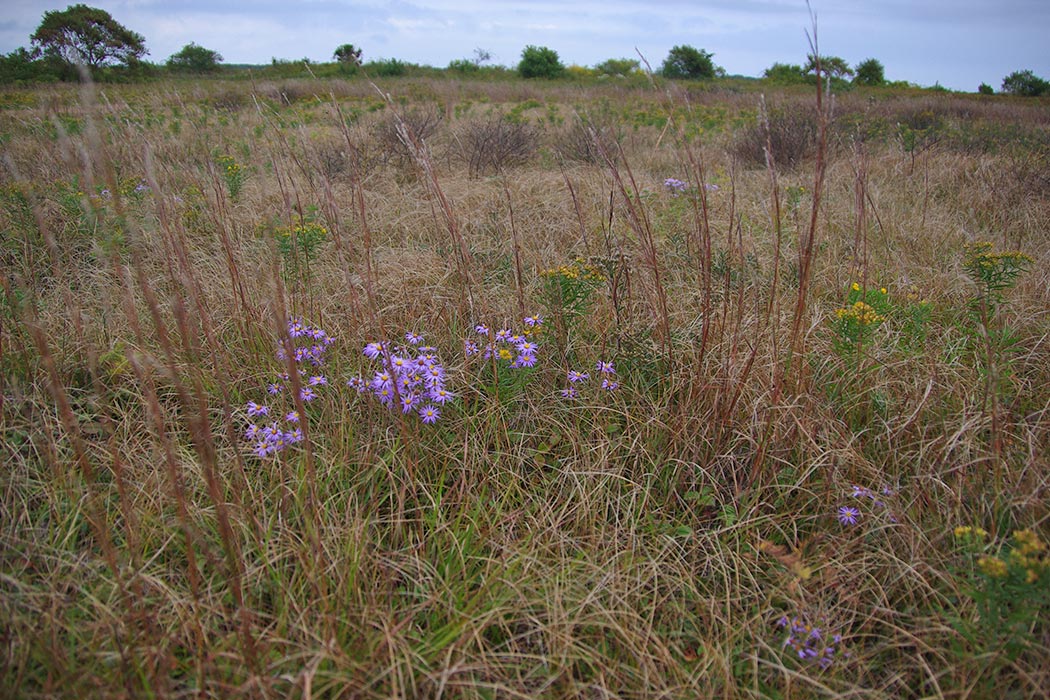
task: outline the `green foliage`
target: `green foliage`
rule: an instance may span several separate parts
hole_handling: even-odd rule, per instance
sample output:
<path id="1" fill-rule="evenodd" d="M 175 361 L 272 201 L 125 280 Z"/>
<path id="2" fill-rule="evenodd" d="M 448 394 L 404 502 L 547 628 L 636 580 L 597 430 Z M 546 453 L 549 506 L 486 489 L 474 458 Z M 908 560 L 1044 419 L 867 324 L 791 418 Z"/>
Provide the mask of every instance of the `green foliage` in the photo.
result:
<path id="1" fill-rule="evenodd" d="M 399 77 L 407 75 L 409 71 L 410 64 L 399 60 L 395 58 L 372 61 L 364 65 L 365 71 L 370 75 L 376 77 Z"/>
<path id="2" fill-rule="evenodd" d="M 521 77 L 528 79 L 535 78 L 556 78 L 561 76 L 565 69 L 556 51 L 547 47 L 539 47 L 528 44 L 523 51 L 518 67 L 518 71 Z"/>
<path id="3" fill-rule="evenodd" d="M 611 76 L 620 76 L 625 77 L 638 71 L 640 64 L 638 60 L 623 58 L 610 58 L 603 62 L 596 65 L 594 68 L 599 74 Z"/>
<path id="4" fill-rule="evenodd" d="M 853 76 L 854 72 L 843 58 L 835 56 L 819 56 L 819 63 L 821 71 L 832 78 L 841 79 L 845 79 Z M 806 74 L 815 74 L 817 70 L 818 59 L 815 55 L 810 54 L 805 68 Z"/>
<path id="5" fill-rule="evenodd" d="M 891 309 L 886 288 L 866 289 L 855 281 L 848 291 L 843 306 L 836 311 L 832 320 L 834 335 L 832 342 L 835 351 L 845 359 L 850 360 L 860 353 L 873 336 L 874 332 L 885 320 Z"/>
<path id="6" fill-rule="evenodd" d="M 193 73 L 206 73 L 215 72 L 220 69 L 219 64 L 223 61 L 223 57 L 216 51 L 208 49 L 191 42 L 185 46 L 178 52 L 169 57 L 166 63 L 168 68 L 175 71 Z"/>
<path id="7" fill-rule="evenodd" d="M 989 85 L 985 83 L 981 83 L 978 88 L 978 93 L 982 95 L 994 95 L 994 89 Z"/>
<path id="8" fill-rule="evenodd" d="M 468 59 L 453 59 L 448 65 L 447 70 L 454 72 L 465 73 L 477 73 L 480 71 L 480 67 L 474 62 Z"/>
<path id="9" fill-rule="evenodd" d="M 8 54 L 0 55 L 0 84 L 44 82 L 57 80 L 61 75 L 63 67 L 54 65 L 54 60 L 41 59 L 37 52 L 32 52 L 21 47 Z"/>
<path id="10" fill-rule="evenodd" d="M 800 84 L 808 81 L 808 77 L 804 68 L 800 65 L 790 64 L 775 63 L 763 72 L 763 78 L 775 83 L 788 85 L 793 84 Z"/>
<path id="11" fill-rule="evenodd" d="M 82 64 L 94 70 L 115 61 L 129 66 L 147 53 L 143 37 L 120 24 L 107 11 L 79 4 L 68 7 L 65 11 L 46 11 L 41 23 L 30 39 L 33 44 L 47 55 L 56 56 L 71 66 Z"/>
<path id="12" fill-rule="evenodd" d="M 1003 93 L 1029 97 L 1039 96 L 1050 92 L 1050 83 L 1034 74 L 1030 69 L 1022 71 L 1016 71 L 1007 76 L 1003 80 L 1001 89 Z"/>
<path id="13" fill-rule="evenodd" d="M 862 85 L 873 86 L 880 86 L 886 84 L 883 64 L 874 58 L 869 58 L 857 64 L 854 70 L 855 75 L 854 79 L 854 83 Z"/>
<path id="14" fill-rule="evenodd" d="M 244 171 L 232 156 L 226 155 L 217 157 L 216 162 L 221 169 L 231 200 L 235 200 L 239 195 L 244 183 L 245 175 Z"/>
<path id="15" fill-rule="evenodd" d="M 977 619 L 956 619 L 956 627 L 977 653 L 1001 652 L 1007 660 L 1014 661 L 1034 640 L 1033 628 L 1050 613 L 1050 560 L 1047 556 L 1047 545 L 1031 530 L 1014 531 L 1009 541 L 997 547 L 994 543 L 985 544 L 986 532 L 982 529 L 963 526 L 955 529 L 955 539 L 968 563 L 960 571 L 967 583 L 965 591 L 976 607 Z"/>
<path id="16" fill-rule="evenodd" d="M 282 258 L 284 273 L 289 281 L 298 280 L 305 284 L 311 279 L 310 265 L 317 256 L 318 251 L 328 238 L 328 230 L 323 226 L 313 221 L 306 221 L 295 225 L 282 227 L 277 230 L 277 246 Z"/>
<path id="17" fill-rule="evenodd" d="M 694 80 L 715 78 L 716 68 L 712 60 L 714 54 L 688 45 L 680 45 L 672 48 L 663 63 L 661 69 L 661 73 L 665 78 L 674 79 L 687 79 Z"/>
<path id="18" fill-rule="evenodd" d="M 337 47 L 333 53 L 333 58 L 340 63 L 346 66 L 356 66 L 361 64 L 362 49 L 356 47 L 352 44 L 347 43 Z"/>

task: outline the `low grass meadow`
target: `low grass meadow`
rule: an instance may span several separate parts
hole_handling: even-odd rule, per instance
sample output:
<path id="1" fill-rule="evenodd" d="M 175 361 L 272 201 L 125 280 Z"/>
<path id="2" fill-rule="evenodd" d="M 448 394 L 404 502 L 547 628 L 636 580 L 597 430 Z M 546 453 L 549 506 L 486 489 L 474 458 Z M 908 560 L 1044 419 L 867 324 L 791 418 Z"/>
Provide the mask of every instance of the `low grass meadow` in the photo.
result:
<path id="1" fill-rule="evenodd" d="M 1050 685 L 1050 119 L 1045 100 L 877 87 L 841 91 L 725 82 L 723 88 L 662 81 L 491 80 L 461 76 L 164 79 L 148 83 L 8 88 L 0 103 L 0 689 L 9 697 L 302 698 L 1040 698 Z"/>

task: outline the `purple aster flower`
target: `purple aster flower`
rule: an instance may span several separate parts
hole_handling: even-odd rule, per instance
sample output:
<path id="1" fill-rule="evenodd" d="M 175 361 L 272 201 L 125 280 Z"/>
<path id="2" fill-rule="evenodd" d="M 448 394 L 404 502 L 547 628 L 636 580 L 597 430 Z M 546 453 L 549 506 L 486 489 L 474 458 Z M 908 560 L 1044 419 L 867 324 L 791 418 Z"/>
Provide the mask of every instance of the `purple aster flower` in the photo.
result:
<path id="1" fill-rule="evenodd" d="M 440 412 L 439 408 L 431 404 L 427 404 L 419 409 L 418 413 L 421 419 L 424 424 L 434 424 L 440 417 Z"/>
<path id="2" fill-rule="evenodd" d="M 284 440 L 289 444 L 296 444 L 302 442 L 303 436 L 301 428 L 296 428 L 291 431 L 286 432 L 284 435 Z"/>
<path id="3" fill-rule="evenodd" d="M 477 334 L 482 335 L 489 335 L 490 331 L 489 327 L 484 324 L 477 324 L 474 329 Z"/>
<path id="4" fill-rule="evenodd" d="M 711 183 L 705 183 L 704 186 L 705 190 L 712 192 L 716 192 L 720 189 L 718 185 Z"/>
<path id="5" fill-rule="evenodd" d="M 537 314 L 523 318 L 523 322 L 526 326 L 533 327 L 537 327 L 543 325 L 543 320 L 542 316 Z"/>
<path id="6" fill-rule="evenodd" d="M 470 356 L 476 355 L 479 351 L 479 347 L 474 341 L 470 340 L 466 340 L 464 343 L 464 351 L 465 355 Z"/>
<path id="7" fill-rule="evenodd" d="M 560 392 L 562 397 L 568 399 L 574 399 L 578 398 L 578 393 L 576 388 L 571 386 L 564 389 Z"/>
<path id="8" fill-rule="evenodd" d="M 255 446 L 253 450 L 254 454 L 260 458 L 264 458 L 268 456 L 271 452 L 271 447 L 269 443 L 265 441 L 259 441 Z"/>
<path id="9" fill-rule="evenodd" d="M 306 334 L 306 329 L 298 319 L 290 319 L 288 323 L 288 333 L 291 338 L 298 338 Z"/>
<path id="10" fill-rule="evenodd" d="M 385 349 L 383 343 L 373 342 L 374 343 L 369 343 L 364 347 L 363 354 L 370 359 L 375 359 L 382 355 Z"/>
<path id="11" fill-rule="evenodd" d="M 300 421 L 300 417 L 298 411 L 292 411 L 287 413 L 285 417 L 285 421 L 292 423 L 297 423 Z"/>
<path id="12" fill-rule="evenodd" d="M 318 395 L 311 386 L 305 386 L 301 388 L 299 393 L 301 401 L 305 402 L 309 402 L 317 398 Z"/>
<path id="13" fill-rule="evenodd" d="M 605 362 L 599 360 L 596 365 L 596 370 L 601 373 L 608 374 L 615 374 L 616 372 L 613 362 Z"/>
<path id="14" fill-rule="evenodd" d="M 254 424 L 249 424 L 245 431 L 245 440 L 255 440 L 259 438 L 262 433 L 262 429 L 258 425 Z"/>
<path id="15" fill-rule="evenodd" d="M 454 394 L 441 387 L 432 387 L 428 393 L 429 398 L 434 402 L 438 404 L 444 404 L 450 401 L 454 398 Z"/>
<path id="16" fill-rule="evenodd" d="M 585 381 L 590 378 L 589 373 L 572 370 L 567 371 L 567 378 L 570 383 L 576 383 Z"/>
<path id="17" fill-rule="evenodd" d="M 611 380 L 606 378 L 602 380 L 601 387 L 603 390 L 610 391 L 614 391 L 618 389 L 620 385 L 619 382 Z"/>
<path id="18" fill-rule="evenodd" d="M 364 379 L 359 376 L 354 376 L 347 380 L 346 386 L 360 393 L 364 392 L 367 387 Z"/>
<path id="19" fill-rule="evenodd" d="M 496 340 L 497 342 L 510 340 L 512 336 L 512 332 L 508 329 L 502 329 L 496 332 Z"/>
<path id="20" fill-rule="evenodd" d="M 514 362 L 512 364 L 513 367 L 520 368 L 530 368 L 535 366 L 537 361 L 535 355 L 522 353 L 518 355 Z"/>
<path id="21" fill-rule="evenodd" d="M 319 375 L 309 377 L 308 382 L 308 386 L 314 386 L 327 385 L 327 380 L 325 376 Z"/>
<path id="22" fill-rule="evenodd" d="M 275 383 L 271 383 L 273 384 L 269 384 L 267 389 L 268 393 L 272 395 L 276 395 L 280 393 L 283 389 L 282 385 Z"/>
<path id="23" fill-rule="evenodd" d="M 402 413 L 406 414 L 412 411 L 416 407 L 419 402 L 418 398 L 413 393 L 405 393 L 401 395 L 400 400 Z"/>
<path id="24" fill-rule="evenodd" d="M 860 511 L 856 508 L 849 506 L 843 506 L 838 509 L 837 518 L 842 525 L 849 526 L 855 525 L 859 521 L 860 515 Z"/>
<path id="25" fill-rule="evenodd" d="M 267 406 L 258 404 L 250 400 L 247 404 L 247 412 L 248 416 L 252 417 L 265 416 L 269 414 L 269 407 Z"/>
<path id="26" fill-rule="evenodd" d="M 411 345 L 416 346 L 420 345 L 424 341 L 423 337 L 410 331 L 405 334 L 406 343 L 407 342 Z"/>
<path id="27" fill-rule="evenodd" d="M 687 183 L 676 178 L 670 177 L 664 180 L 664 186 L 670 193 L 674 197 L 684 192 L 688 187 Z"/>

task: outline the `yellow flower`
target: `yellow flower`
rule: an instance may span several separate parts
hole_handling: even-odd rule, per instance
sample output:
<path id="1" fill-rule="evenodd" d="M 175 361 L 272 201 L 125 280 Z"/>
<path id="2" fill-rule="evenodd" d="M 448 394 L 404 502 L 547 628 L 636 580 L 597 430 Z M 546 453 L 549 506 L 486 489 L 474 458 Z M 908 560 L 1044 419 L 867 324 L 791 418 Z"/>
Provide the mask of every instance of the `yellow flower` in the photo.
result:
<path id="1" fill-rule="evenodd" d="M 860 287 L 859 283 L 855 282 L 851 285 L 852 290 L 857 292 L 861 291 L 861 287 Z"/>
<path id="2" fill-rule="evenodd" d="M 1008 572 L 1008 568 L 1005 562 L 997 557 L 989 556 L 983 556 L 978 559 L 977 565 L 980 571 L 984 574 L 992 578 L 1002 578 L 1006 576 Z"/>

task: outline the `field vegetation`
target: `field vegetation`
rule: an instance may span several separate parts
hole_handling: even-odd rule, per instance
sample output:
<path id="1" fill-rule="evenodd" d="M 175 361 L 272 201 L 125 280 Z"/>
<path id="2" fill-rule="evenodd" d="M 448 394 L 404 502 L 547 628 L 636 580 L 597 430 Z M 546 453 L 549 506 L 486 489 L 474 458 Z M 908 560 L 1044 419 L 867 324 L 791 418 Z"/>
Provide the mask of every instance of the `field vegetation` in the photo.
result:
<path id="1" fill-rule="evenodd" d="M 580 82 L 491 78 L 485 68 L 437 77 L 378 77 L 350 61 L 355 77 L 267 77 L 9 89 L 0 94 L 0 436 L 0 687 L 15 697 L 582 698 L 1044 697 L 1050 685 L 1050 231 L 1050 114 L 1044 99 L 866 87 L 829 94 L 809 84 L 651 82 L 645 75 Z"/>

